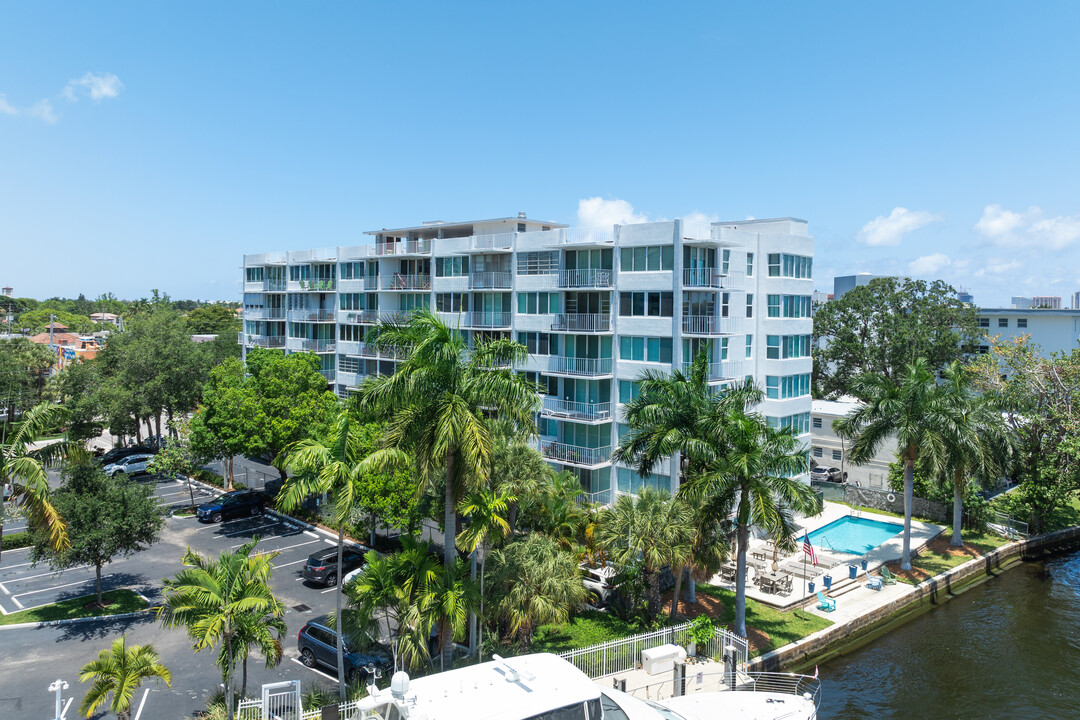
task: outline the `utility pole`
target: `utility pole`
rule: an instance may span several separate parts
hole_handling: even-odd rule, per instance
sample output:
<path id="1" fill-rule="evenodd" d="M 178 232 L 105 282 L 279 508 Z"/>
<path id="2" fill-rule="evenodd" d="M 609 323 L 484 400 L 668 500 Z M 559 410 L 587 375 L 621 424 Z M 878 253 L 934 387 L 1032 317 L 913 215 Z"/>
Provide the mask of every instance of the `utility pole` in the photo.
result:
<path id="1" fill-rule="evenodd" d="M 54 328 L 55 314 L 50 314 L 49 335 L 49 344 L 52 345 L 53 343 L 53 334 Z"/>

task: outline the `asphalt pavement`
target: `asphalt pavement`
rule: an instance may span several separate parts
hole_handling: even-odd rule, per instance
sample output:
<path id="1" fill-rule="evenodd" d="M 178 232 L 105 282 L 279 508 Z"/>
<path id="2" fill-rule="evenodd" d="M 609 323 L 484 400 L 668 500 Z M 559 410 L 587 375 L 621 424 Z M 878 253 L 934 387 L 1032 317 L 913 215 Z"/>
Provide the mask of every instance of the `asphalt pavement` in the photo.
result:
<path id="1" fill-rule="evenodd" d="M 173 676 L 172 688 L 152 682 L 139 691 L 133 717 L 139 720 L 184 718 L 205 707 L 208 697 L 219 688 L 220 676 L 214 663 L 215 651 L 205 650 L 197 655 L 183 630 L 164 630 L 151 614 L 133 618 L 83 622 L 43 628 L 0 628 L 0 718 L 52 718 L 55 698 L 46 688 L 59 677 L 71 685 L 64 697 L 72 701 L 64 716 L 73 720 L 86 688 L 77 682 L 78 669 L 125 633 L 130 644 L 152 643 Z M 115 560 L 102 570 L 104 589 L 130 588 L 157 604 L 161 598 L 161 581 L 181 570 L 180 559 L 188 547 L 210 557 L 235 549 L 258 536 L 258 551 L 275 553 L 271 583 L 275 594 L 285 603 L 288 632 L 283 639 L 285 658 L 277 669 L 266 669 L 260 658 L 252 655 L 248 665 L 248 694 L 256 694 L 261 683 L 300 678 L 337 689 L 333 670 L 305 668 L 298 660 L 295 637 L 305 622 L 335 609 L 335 590 L 312 586 L 300 577 L 303 564 L 310 553 L 335 545 L 335 540 L 321 533 L 308 530 L 295 521 L 268 513 L 258 516 L 205 525 L 194 518 L 168 517 L 159 542 L 143 552 Z M 81 567 L 55 573 L 46 565 L 30 565 L 28 549 L 5 551 L 0 559 L 0 613 L 5 614 L 94 593 L 94 567 Z M 138 480 L 150 485 L 163 504 L 175 510 L 192 502 L 187 483 L 159 477 L 145 477 Z M 204 502 L 217 491 L 196 490 L 195 503 Z"/>

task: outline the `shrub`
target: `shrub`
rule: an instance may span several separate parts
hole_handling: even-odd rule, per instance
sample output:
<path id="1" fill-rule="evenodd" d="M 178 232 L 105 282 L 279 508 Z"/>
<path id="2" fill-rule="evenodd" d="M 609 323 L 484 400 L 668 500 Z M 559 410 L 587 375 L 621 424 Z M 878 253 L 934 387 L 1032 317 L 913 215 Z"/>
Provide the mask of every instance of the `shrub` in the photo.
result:
<path id="1" fill-rule="evenodd" d="M 2 545 L 2 550 L 10 550 L 28 547 L 34 544 L 30 533 L 26 532 L 20 532 L 3 536 Z"/>

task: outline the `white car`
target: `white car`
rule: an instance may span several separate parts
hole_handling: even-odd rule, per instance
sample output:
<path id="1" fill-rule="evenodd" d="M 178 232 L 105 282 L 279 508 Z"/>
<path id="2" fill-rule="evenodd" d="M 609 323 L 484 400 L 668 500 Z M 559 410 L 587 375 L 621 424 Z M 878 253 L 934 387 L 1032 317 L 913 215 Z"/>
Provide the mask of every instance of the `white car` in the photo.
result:
<path id="1" fill-rule="evenodd" d="M 583 583 L 598 606 L 608 605 L 616 590 L 613 580 L 616 573 L 615 569 L 610 563 L 599 567 L 589 565 L 582 562 L 579 566 Z"/>
<path id="2" fill-rule="evenodd" d="M 112 477 L 120 473 L 124 473 L 132 476 L 146 472 L 150 463 L 155 456 L 151 454 L 138 454 L 131 455 L 105 467 L 104 471 L 107 476 Z"/>

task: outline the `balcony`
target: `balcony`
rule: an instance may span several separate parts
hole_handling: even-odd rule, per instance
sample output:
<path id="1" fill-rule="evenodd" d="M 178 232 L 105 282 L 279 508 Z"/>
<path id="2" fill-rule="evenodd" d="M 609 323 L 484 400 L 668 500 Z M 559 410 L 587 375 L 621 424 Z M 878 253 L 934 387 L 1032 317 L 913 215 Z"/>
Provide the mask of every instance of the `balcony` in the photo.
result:
<path id="1" fill-rule="evenodd" d="M 284 308 L 244 308 L 243 313 L 243 318 L 247 320 L 282 320 L 286 319 L 286 312 Z"/>
<path id="2" fill-rule="evenodd" d="M 356 372 L 349 372 L 338 370 L 336 376 L 336 382 L 351 387 L 357 387 L 364 376 Z"/>
<path id="3" fill-rule="evenodd" d="M 550 356 L 547 373 L 557 375 L 565 375 L 581 377 L 590 377 L 612 375 L 612 358 L 581 358 L 558 356 Z"/>
<path id="4" fill-rule="evenodd" d="M 471 249 L 478 251 L 487 251 L 498 250 L 507 251 L 512 249 L 514 236 L 514 233 L 500 233 L 498 234 L 476 235 L 471 238 Z"/>
<path id="5" fill-rule="evenodd" d="M 539 444 L 539 449 L 545 458 L 564 464 L 587 468 L 610 464 L 611 445 L 598 448 L 590 448 L 571 445 L 542 438 Z"/>
<path id="6" fill-rule="evenodd" d="M 335 310 L 320 309 L 304 310 L 306 309 L 288 310 L 288 320 L 294 322 L 335 322 L 336 314 Z"/>
<path id="7" fill-rule="evenodd" d="M 590 269 L 564 270 L 559 272 L 558 282 L 559 288 L 610 288 L 613 284 L 612 272 L 608 270 Z"/>
<path id="8" fill-rule="evenodd" d="M 371 310 L 361 310 L 343 311 L 339 310 L 337 314 L 339 322 L 351 324 L 375 324 L 378 320 L 378 315 L 377 311 Z"/>
<path id="9" fill-rule="evenodd" d="M 337 375 L 336 369 L 332 368 L 321 368 L 320 372 L 326 379 L 330 383 L 334 383 Z"/>
<path id="10" fill-rule="evenodd" d="M 475 272 L 469 274 L 469 289 L 510 289 L 512 286 L 512 274 L 509 272 Z"/>
<path id="11" fill-rule="evenodd" d="M 374 254 L 377 256 L 396 256 L 414 254 L 430 254 L 431 250 L 431 240 L 402 240 L 402 241 L 378 243 L 374 245 Z"/>
<path id="12" fill-rule="evenodd" d="M 574 313 L 572 314 L 557 314 L 551 325 L 552 331 L 575 332 L 611 332 L 611 314 Z"/>
<path id="13" fill-rule="evenodd" d="M 244 284 L 243 289 L 245 293 L 254 293 L 263 292 L 263 281 L 259 280 L 260 281 L 245 281 Z"/>
<path id="14" fill-rule="evenodd" d="M 336 289 L 336 280 L 332 278 L 328 279 L 312 279 L 290 280 L 287 284 L 287 290 L 291 292 L 334 292 Z"/>
<path id="15" fill-rule="evenodd" d="M 284 278 L 280 278 L 278 279 L 265 279 L 263 282 L 263 292 L 286 292 L 287 284 Z"/>
<path id="16" fill-rule="evenodd" d="M 294 338 L 287 338 L 286 346 L 289 350 L 296 351 L 306 351 L 320 353 L 330 353 L 336 351 L 336 340 L 332 339 L 322 339 Z"/>
<path id="17" fill-rule="evenodd" d="M 552 242 L 559 244 L 592 245 L 612 245 L 614 241 L 614 227 L 599 228 L 576 227 L 556 230 L 551 232 Z"/>
<path id="18" fill-rule="evenodd" d="M 707 378 L 708 382 L 741 382 L 745 376 L 745 374 L 742 361 L 728 361 L 714 362 L 709 364 Z M 683 373 L 688 375 L 691 371 L 693 363 L 683 363 Z"/>
<path id="19" fill-rule="evenodd" d="M 363 292 L 366 288 L 364 278 L 352 278 L 348 279 L 342 279 L 338 281 L 338 288 L 340 292 Z"/>
<path id="20" fill-rule="evenodd" d="M 417 274 L 409 275 L 397 273 L 393 273 L 392 275 L 380 277 L 379 284 L 380 289 L 385 290 L 431 290 L 431 276 L 426 274 Z"/>
<path id="21" fill-rule="evenodd" d="M 692 335 L 728 335 L 738 333 L 741 326 L 740 318 L 711 316 L 687 315 L 682 317 L 682 333 Z"/>
<path id="22" fill-rule="evenodd" d="M 579 420 L 594 422 L 605 422 L 611 420 L 613 404 L 609 402 L 585 403 L 566 400 L 550 396 L 545 396 L 541 399 L 543 403 L 542 414 L 549 417 Z"/>
<path id="23" fill-rule="evenodd" d="M 725 272 L 715 268 L 683 269 L 683 286 L 699 288 L 734 289 L 736 285 L 740 285 L 739 280 L 744 277 L 744 273 L 731 270 Z"/>
<path id="24" fill-rule="evenodd" d="M 511 323 L 512 313 L 506 312 L 483 312 L 475 311 L 462 314 L 462 323 L 463 327 L 479 328 L 508 328 Z"/>
<path id="25" fill-rule="evenodd" d="M 285 336 L 274 336 L 252 335 L 246 335 L 246 342 L 248 347 L 277 348 L 284 348 L 286 344 L 286 340 Z"/>

